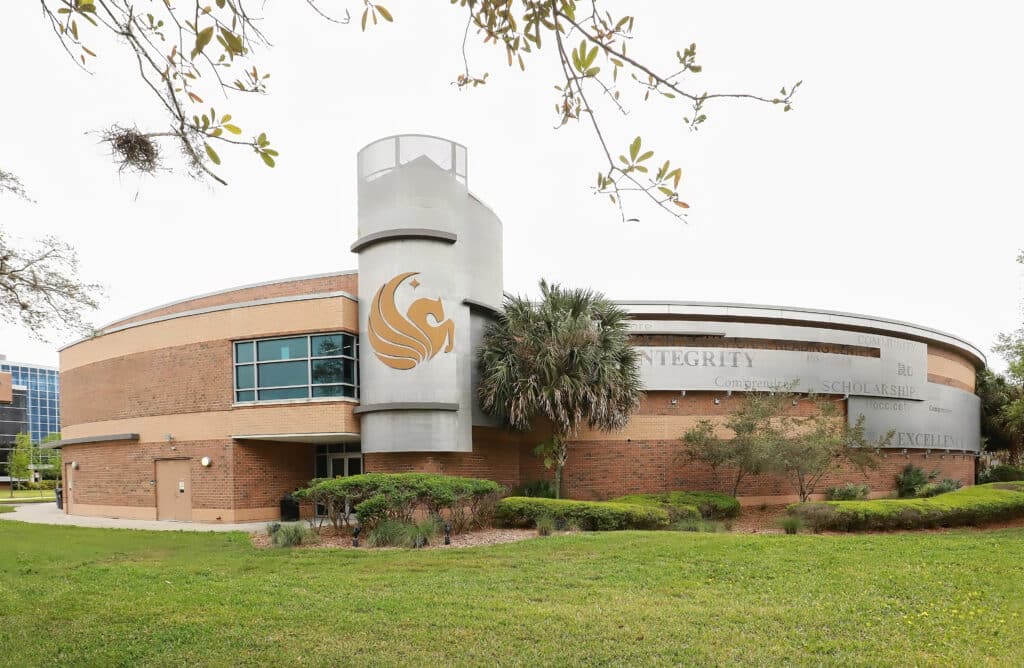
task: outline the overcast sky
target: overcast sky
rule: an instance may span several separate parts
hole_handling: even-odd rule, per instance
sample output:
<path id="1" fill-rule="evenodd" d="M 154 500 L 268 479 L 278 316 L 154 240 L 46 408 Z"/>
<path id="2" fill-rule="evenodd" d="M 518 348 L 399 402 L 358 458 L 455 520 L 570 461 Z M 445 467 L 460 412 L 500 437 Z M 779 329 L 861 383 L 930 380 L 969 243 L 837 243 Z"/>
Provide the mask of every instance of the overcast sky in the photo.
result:
<path id="1" fill-rule="evenodd" d="M 442 0 L 384 0 L 396 23 L 368 31 L 325 23 L 297 2 L 269 3 L 264 28 L 275 45 L 261 60 L 272 74 L 269 98 L 212 100 L 218 111 L 231 113 L 247 134 L 265 130 L 281 153 L 277 169 L 266 169 L 252 153 L 221 151 L 229 188 L 199 183 L 177 173 L 150 178 L 117 173 L 91 131 L 118 122 L 159 129 L 164 120 L 133 74 L 123 45 L 94 39 L 96 75 L 85 75 L 68 61 L 33 2 L 5 3 L 0 39 L 6 58 L 0 90 L 0 167 L 19 173 L 37 204 L 0 197 L 0 226 L 17 237 L 57 234 L 78 247 L 84 276 L 107 287 L 107 298 L 92 319 L 96 324 L 189 295 L 277 278 L 357 268 L 349 247 L 356 236 L 355 166 L 357 149 L 380 136 L 416 131 L 448 137 L 469 147 L 469 187 L 503 218 L 505 290 L 536 295 L 538 278 L 599 289 L 612 298 L 750 302 L 850 311 L 904 320 L 961 335 L 987 352 L 997 334 L 1021 324 L 1022 272 L 1014 260 L 1024 241 L 1019 192 L 1024 178 L 1024 93 L 1017 83 L 1024 54 L 1020 10 L 1008 2 L 628 2 L 638 21 L 631 54 L 670 68 L 675 50 L 695 41 L 703 71 L 693 89 L 774 94 L 781 85 L 804 79 L 794 112 L 736 101 L 708 106 L 709 120 L 698 134 L 684 130 L 680 106 L 631 104 L 628 119 L 606 114 L 606 133 L 614 145 L 625 147 L 634 135 L 684 167 L 683 198 L 693 206 L 686 224 L 637 203 L 638 222 L 623 224 L 615 210 L 588 190 L 602 159 L 587 126 L 554 130 L 555 75 L 545 51 L 521 75 L 493 48 L 471 50 L 476 69 L 492 73 L 485 87 L 460 93 L 450 83 L 460 70 L 463 13 Z M 0 350 L 12 359 L 56 365 L 58 345 L 33 342 L 22 329 L 0 327 Z"/>

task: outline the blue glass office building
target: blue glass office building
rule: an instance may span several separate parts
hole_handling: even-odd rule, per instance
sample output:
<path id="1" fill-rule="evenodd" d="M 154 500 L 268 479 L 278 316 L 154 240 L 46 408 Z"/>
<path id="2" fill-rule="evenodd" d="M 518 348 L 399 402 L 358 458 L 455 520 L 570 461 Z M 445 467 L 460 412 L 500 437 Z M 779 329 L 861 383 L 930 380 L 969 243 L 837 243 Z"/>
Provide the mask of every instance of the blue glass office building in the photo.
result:
<path id="1" fill-rule="evenodd" d="M 27 420 L 32 440 L 37 443 L 50 434 L 60 432 L 59 385 L 59 376 L 57 368 L 7 361 L 4 355 L 0 355 L 0 372 L 11 372 L 14 386 L 20 385 L 27 387 Z"/>

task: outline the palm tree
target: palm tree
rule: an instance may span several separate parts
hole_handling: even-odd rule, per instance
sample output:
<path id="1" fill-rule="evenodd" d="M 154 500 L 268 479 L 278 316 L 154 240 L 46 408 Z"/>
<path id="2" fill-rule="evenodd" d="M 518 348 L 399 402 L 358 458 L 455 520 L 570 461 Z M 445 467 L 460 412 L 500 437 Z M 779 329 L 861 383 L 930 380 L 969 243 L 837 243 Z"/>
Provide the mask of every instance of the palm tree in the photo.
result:
<path id="1" fill-rule="evenodd" d="M 537 454 L 544 457 L 546 467 L 555 469 L 556 497 L 560 494 L 562 474 L 567 458 L 566 439 L 576 435 L 581 425 L 607 430 L 623 428 L 639 402 L 641 391 L 637 354 L 629 341 L 628 314 L 593 290 L 565 288 L 542 280 L 540 284 L 542 298 L 538 303 L 519 296 L 506 296 L 503 313 L 485 329 L 477 360 L 480 372 L 478 395 L 481 407 L 486 413 L 501 418 L 513 429 L 525 431 L 532 427 L 536 418 L 546 418 L 552 426 L 552 438 L 537 447 Z"/>

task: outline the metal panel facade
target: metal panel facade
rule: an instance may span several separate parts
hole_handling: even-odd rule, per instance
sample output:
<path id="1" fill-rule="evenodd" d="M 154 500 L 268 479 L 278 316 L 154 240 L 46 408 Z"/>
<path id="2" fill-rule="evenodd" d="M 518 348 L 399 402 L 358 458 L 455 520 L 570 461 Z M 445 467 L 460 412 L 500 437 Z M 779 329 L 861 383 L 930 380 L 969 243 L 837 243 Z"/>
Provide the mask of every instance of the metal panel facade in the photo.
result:
<path id="1" fill-rule="evenodd" d="M 871 439 L 878 439 L 890 430 L 895 430 L 890 448 L 981 451 L 980 428 L 980 399 L 975 395 L 959 389 L 935 383 L 927 383 L 925 401 L 914 401 L 860 397 L 850 397 L 848 405 L 848 413 L 851 424 L 861 415 L 865 415 L 865 433 Z"/>

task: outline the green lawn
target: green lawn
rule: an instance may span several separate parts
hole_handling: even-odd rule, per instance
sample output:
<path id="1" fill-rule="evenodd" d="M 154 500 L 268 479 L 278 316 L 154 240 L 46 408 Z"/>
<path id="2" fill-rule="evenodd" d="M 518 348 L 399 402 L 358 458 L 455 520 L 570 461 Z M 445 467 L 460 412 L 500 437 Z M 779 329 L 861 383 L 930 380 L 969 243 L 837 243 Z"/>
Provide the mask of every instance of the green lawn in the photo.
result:
<path id="1" fill-rule="evenodd" d="M 14 512 L 16 509 L 12 506 L 10 506 L 0 505 L 0 513 L 5 513 Z"/>
<path id="2" fill-rule="evenodd" d="M 12 499 L 10 490 L 2 490 L 0 493 L 0 501 L 8 500 L 29 499 L 37 499 L 42 498 L 52 500 L 56 499 L 54 490 L 14 490 Z"/>
<path id="3" fill-rule="evenodd" d="M 488 548 L 431 551 L 255 550 L 241 534 L 190 534 L 53 527 L 1 521 L 0 530 L 0 663 L 23 665 L 443 665 L 660 664 L 1023 665 L 1024 652 L 1019 633 L 1024 604 L 1024 530 L 917 535 L 811 536 L 630 532 L 562 536 Z"/>

